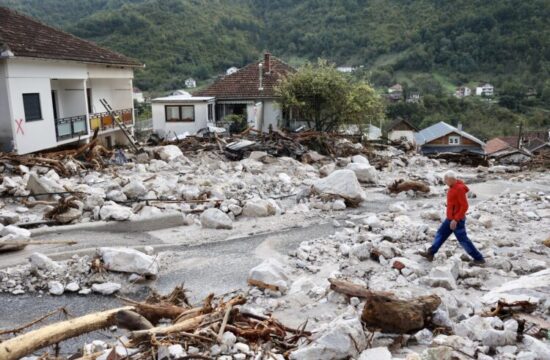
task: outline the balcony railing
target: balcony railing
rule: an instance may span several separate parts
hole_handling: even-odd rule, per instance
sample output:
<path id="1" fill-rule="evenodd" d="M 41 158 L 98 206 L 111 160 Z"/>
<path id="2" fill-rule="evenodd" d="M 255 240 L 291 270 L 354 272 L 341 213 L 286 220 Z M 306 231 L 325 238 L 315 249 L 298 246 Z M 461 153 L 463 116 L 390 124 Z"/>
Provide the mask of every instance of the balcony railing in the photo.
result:
<path id="1" fill-rule="evenodd" d="M 84 135 L 88 133 L 86 121 L 86 114 L 78 116 L 63 118 L 55 120 L 56 136 L 58 141 L 70 139 Z"/>
<path id="2" fill-rule="evenodd" d="M 103 113 L 96 113 L 90 115 L 90 128 L 93 132 L 98 128 L 101 130 L 107 130 L 117 128 L 117 125 L 112 117 L 109 113 L 105 112 Z M 126 125 L 133 125 L 133 113 L 131 109 L 114 110 L 113 112 L 119 119 L 121 121 Z"/>

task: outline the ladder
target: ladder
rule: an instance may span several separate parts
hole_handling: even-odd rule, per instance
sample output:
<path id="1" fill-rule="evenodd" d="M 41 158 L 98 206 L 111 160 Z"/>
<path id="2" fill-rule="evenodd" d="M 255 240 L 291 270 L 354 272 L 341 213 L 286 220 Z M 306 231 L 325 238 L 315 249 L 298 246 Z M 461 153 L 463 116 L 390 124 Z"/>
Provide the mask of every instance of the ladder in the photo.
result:
<path id="1" fill-rule="evenodd" d="M 139 145 L 137 139 L 133 136 L 131 132 L 121 119 L 119 115 L 116 115 L 114 111 L 108 102 L 104 98 L 99 100 L 100 102 L 117 125 L 129 141 L 136 154 L 144 151 Z"/>

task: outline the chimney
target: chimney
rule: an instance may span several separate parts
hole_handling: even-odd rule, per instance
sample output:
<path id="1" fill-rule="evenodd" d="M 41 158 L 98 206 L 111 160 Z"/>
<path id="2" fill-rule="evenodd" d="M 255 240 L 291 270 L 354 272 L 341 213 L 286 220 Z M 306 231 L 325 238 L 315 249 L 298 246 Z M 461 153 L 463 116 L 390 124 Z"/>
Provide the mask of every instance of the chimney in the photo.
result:
<path id="1" fill-rule="evenodd" d="M 457 126 L 457 128 L 459 131 L 463 131 L 462 130 L 463 127 L 461 122 L 459 122 Z"/>
<path id="2" fill-rule="evenodd" d="M 271 55 L 269 52 L 265 52 L 264 57 L 264 63 L 265 71 L 268 75 L 270 73 L 271 69 Z"/>
<path id="3" fill-rule="evenodd" d="M 261 91 L 263 91 L 263 65 L 261 62 L 259 65 L 259 86 L 258 90 Z"/>

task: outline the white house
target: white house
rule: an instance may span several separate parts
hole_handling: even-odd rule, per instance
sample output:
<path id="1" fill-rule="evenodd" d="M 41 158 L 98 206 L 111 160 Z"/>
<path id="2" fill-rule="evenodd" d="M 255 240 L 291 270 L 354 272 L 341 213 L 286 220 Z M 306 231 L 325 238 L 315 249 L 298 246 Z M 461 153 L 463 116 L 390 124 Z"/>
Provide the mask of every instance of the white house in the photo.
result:
<path id="1" fill-rule="evenodd" d="M 337 70 L 338 71 L 344 73 L 351 73 L 355 71 L 355 69 L 354 67 L 346 66 L 340 66 L 336 68 Z"/>
<path id="2" fill-rule="evenodd" d="M 279 81 L 290 73 L 295 72 L 295 69 L 268 53 L 265 53 L 263 59 L 248 65 L 233 73 L 220 78 L 208 87 L 195 93 L 194 96 L 215 98 L 214 120 L 218 122 L 223 121 L 226 116 L 233 114 L 241 115 L 246 118 L 251 127 L 265 132 L 271 129 L 277 129 L 282 121 L 282 110 L 277 102 L 275 88 Z"/>
<path id="3" fill-rule="evenodd" d="M 194 134 L 199 130 L 214 124 L 214 115 L 215 97 L 194 97 L 188 94 L 178 94 L 165 97 L 156 98 L 152 100 L 152 106 L 153 128 L 155 132 L 162 136 L 170 137 L 174 135 L 180 135 L 185 133 Z"/>
<path id="4" fill-rule="evenodd" d="M 195 80 L 193 78 L 189 78 L 185 80 L 185 84 L 186 88 L 196 88 L 197 85 Z"/>
<path id="5" fill-rule="evenodd" d="M 476 88 L 476 95 L 479 96 L 493 96 L 494 94 L 494 88 L 491 84 L 487 83 L 484 83 L 477 87 Z"/>
<path id="6" fill-rule="evenodd" d="M 88 141 L 95 129 L 99 129 L 99 139 L 107 146 L 125 143 L 126 139 L 101 104 L 99 99 L 105 99 L 128 127 L 133 125 L 133 69 L 144 65 L 122 55 L 43 24 L 8 8 L 0 6 L 0 148 L 5 151 L 14 150 L 21 155 L 80 141 Z"/>
<path id="7" fill-rule="evenodd" d="M 414 135 L 418 130 L 414 125 L 407 120 L 402 118 L 398 118 L 387 126 L 387 136 L 388 140 L 393 141 L 404 141 L 414 145 L 415 142 Z"/>
<path id="8" fill-rule="evenodd" d="M 455 97 L 460 98 L 471 96 L 471 92 L 472 92 L 471 88 L 470 88 L 466 86 L 460 86 L 462 87 L 458 87 L 455 92 Z"/>

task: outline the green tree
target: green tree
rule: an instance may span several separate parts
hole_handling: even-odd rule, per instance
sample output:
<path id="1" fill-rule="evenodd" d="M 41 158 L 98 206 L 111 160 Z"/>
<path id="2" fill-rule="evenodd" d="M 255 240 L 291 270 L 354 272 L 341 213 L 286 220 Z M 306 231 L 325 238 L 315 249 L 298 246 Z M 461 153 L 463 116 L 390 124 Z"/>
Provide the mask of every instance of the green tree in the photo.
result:
<path id="1" fill-rule="evenodd" d="M 384 115 L 383 105 L 373 89 L 365 82 L 353 82 L 350 77 L 337 71 L 334 66 L 321 59 L 316 64 L 307 64 L 295 73 L 288 76 L 277 86 L 277 92 L 281 106 L 286 110 L 293 109 L 299 112 L 310 128 L 314 128 L 319 131 L 335 131 L 346 125 L 356 125 L 362 128 L 370 122 L 379 121 Z"/>

